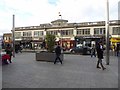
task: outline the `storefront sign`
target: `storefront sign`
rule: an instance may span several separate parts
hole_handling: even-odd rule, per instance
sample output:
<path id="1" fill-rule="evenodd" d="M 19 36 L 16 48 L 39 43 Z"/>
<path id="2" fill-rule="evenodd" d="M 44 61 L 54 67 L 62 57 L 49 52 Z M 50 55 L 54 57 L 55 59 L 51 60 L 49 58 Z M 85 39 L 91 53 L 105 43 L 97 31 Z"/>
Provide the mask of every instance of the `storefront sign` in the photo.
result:
<path id="1" fill-rule="evenodd" d="M 100 37 L 96 37 L 92 36 L 94 37 L 90 36 L 87 36 L 82 38 L 102 38 Z"/>
<path id="2" fill-rule="evenodd" d="M 23 37 L 22 40 L 32 40 L 32 37 Z"/>

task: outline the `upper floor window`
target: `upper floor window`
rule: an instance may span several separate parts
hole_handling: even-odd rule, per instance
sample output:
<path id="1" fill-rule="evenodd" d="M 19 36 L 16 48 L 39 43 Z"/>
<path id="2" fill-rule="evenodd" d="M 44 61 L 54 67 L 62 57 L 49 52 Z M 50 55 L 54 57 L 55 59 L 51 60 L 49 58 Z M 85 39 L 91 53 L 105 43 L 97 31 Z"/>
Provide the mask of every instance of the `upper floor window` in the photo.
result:
<path id="1" fill-rule="evenodd" d="M 26 32 L 23 32 L 23 36 L 30 37 L 32 36 L 32 32 L 30 31 Z"/>
<path id="2" fill-rule="evenodd" d="M 12 40 L 12 37 L 9 37 L 9 40 Z"/>
<path id="3" fill-rule="evenodd" d="M 44 36 L 43 35 L 43 31 L 34 31 L 34 37 Z"/>
<path id="4" fill-rule="evenodd" d="M 90 33 L 90 29 L 78 29 L 77 32 L 78 35 L 89 35 Z"/>
<path id="5" fill-rule="evenodd" d="M 94 28 L 94 34 L 97 35 L 95 34 L 100 35 L 105 34 L 105 28 Z"/>
<path id="6" fill-rule="evenodd" d="M 4 37 L 4 40 L 7 40 L 7 37 Z"/>
<path id="7" fill-rule="evenodd" d="M 77 34 L 81 35 L 82 33 L 83 35 L 83 30 L 77 30 Z"/>
<path id="8" fill-rule="evenodd" d="M 61 30 L 60 34 L 61 32 L 61 35 L 65 35 L 65 36 L 69 35 L 73 35 L 73 30 Z"/>
<path id="9" fill-rule="evenodd" d="M 111 34 L 116 35 L 120 35 L 120 27 L 113 27 L 113 33 Z"/>
<path id="10" fill-rule="evenodd" d="M 47 31 L 48 34 L 57 35 L 58 31 L 56 30 L 54 31 Z"/>
<path id="11" fill-rule="evenodd" d="M 59 31 L 57 30 L 53 31 L 47 31 L 48 34 L 57 35 Z"/>
<path id="12" fill-rule="evenodd" d="M 5 35 L 4 40 L 12 40 L 12 37 L 8 36 L 6 36 Z"/>
<path id="13" fill-rule="evenodd" d="M 15 37 L 21 37 L 21 32 L 15 32 Z"/>

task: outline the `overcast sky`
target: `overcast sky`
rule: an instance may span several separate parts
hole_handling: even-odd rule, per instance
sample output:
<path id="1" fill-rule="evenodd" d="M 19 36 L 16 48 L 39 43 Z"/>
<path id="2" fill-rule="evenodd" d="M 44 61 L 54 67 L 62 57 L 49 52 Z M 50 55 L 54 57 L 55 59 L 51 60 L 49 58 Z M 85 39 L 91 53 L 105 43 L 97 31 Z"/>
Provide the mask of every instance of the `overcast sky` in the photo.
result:
<path id="1" fill-rule="evenodd" d="M 33 26 L 36 26 L 45 23 L 50 23 L 50 22 L 59 18 L 58 16 L 58 12 L 60 12 L 62 16 L 62 19 L 64 19 L 68 20 L 69 23 L 76 23 L 94 21 L 104 21 L 105 19 L 105 12 L 106 0 L 0 0 L 0 35 L 4 34 L 2 33 L 7 33 L 11 32 L 12 26 L 12 15 L 15 14 L 15 27 Z M 118 3 L 120 0 L 109 0 L 110 14 L 110 20 L 117 20 L 118 18 Z"/>

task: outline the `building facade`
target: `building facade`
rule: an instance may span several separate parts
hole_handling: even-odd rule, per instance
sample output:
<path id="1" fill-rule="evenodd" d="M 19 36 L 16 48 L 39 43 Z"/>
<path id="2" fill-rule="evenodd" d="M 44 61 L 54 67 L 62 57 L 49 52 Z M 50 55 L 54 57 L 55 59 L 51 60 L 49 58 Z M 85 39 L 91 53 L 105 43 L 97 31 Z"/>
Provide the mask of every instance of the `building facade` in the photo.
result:
<path id="1" fill-rule="evenodd" d="M 12 33 L 4 33 L 3 36 L 3 41 L 2 45 L 3 43 L 3 47 L 4 49 L 7 44 L 13 45 L 12 44 Z"/>
<path id="2" fill-rule="evenodd" d="M 41 24 L 38 26 L 19 27 L 16 27 L 15 30 L 15 43 L 23 44 L 24 48 L 28 48 L 32 49 L 35 48 L 40 49 L 41 47 L 42 42 L 45 40 L 45 37 L 47 33 L 52 34 L 56 36 L 56 42 L 60 42 L 60 43 L 64 48 L 69 49 L 76 46 L 76 45 L 81 44 L 87 45 L 91 46 L 91 44 L 94 44 L 101 39 L 104 40 L 105 38 L 106 31 L 105 28 L 105 21 L 92 22 L 74 23 L 68 23 L 68 20 L 58 19 L 54 21 L 53 21 L 50 23 L 45 24 Z M 110 35 L 110 41 L 111 45 L 118 43 L 120 43 L 120 21 L 118 20 L 112 20 L 111 22 L 110 20 L 110 25 L 109 29 Z"/>

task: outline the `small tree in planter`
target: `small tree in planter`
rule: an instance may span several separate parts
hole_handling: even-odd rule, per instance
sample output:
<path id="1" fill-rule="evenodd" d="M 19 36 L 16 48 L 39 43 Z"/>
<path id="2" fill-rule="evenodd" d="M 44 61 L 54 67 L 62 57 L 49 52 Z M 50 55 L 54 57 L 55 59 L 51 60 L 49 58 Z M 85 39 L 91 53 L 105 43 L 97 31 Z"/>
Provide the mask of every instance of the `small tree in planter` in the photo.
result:
<path id="1" fill-rule="evenodd" d="M 48 52 L 53 52 L 55 43 L 55 35 L 47 34 L 46 37 L 46 41 Z"/>
<path id="2" fill-rule="evenodd" d="M 48 34 L 47 33 L 46 38 L 45 42 L 46 40 L 46 44 L 48 51 L 49 52 L 50 52 L 51 53 L 46 53 L 47 52 L 41 53 L 36 53 L 36 60 L 39 61 L 45 61 L 54 62 L 56 56 L 55 53 L 52 53 L 51 52 L 53 52 L 55 43 L 55 35 Z M 63 54 L 61 54 L 61 60 L 63 60 Z"/>

